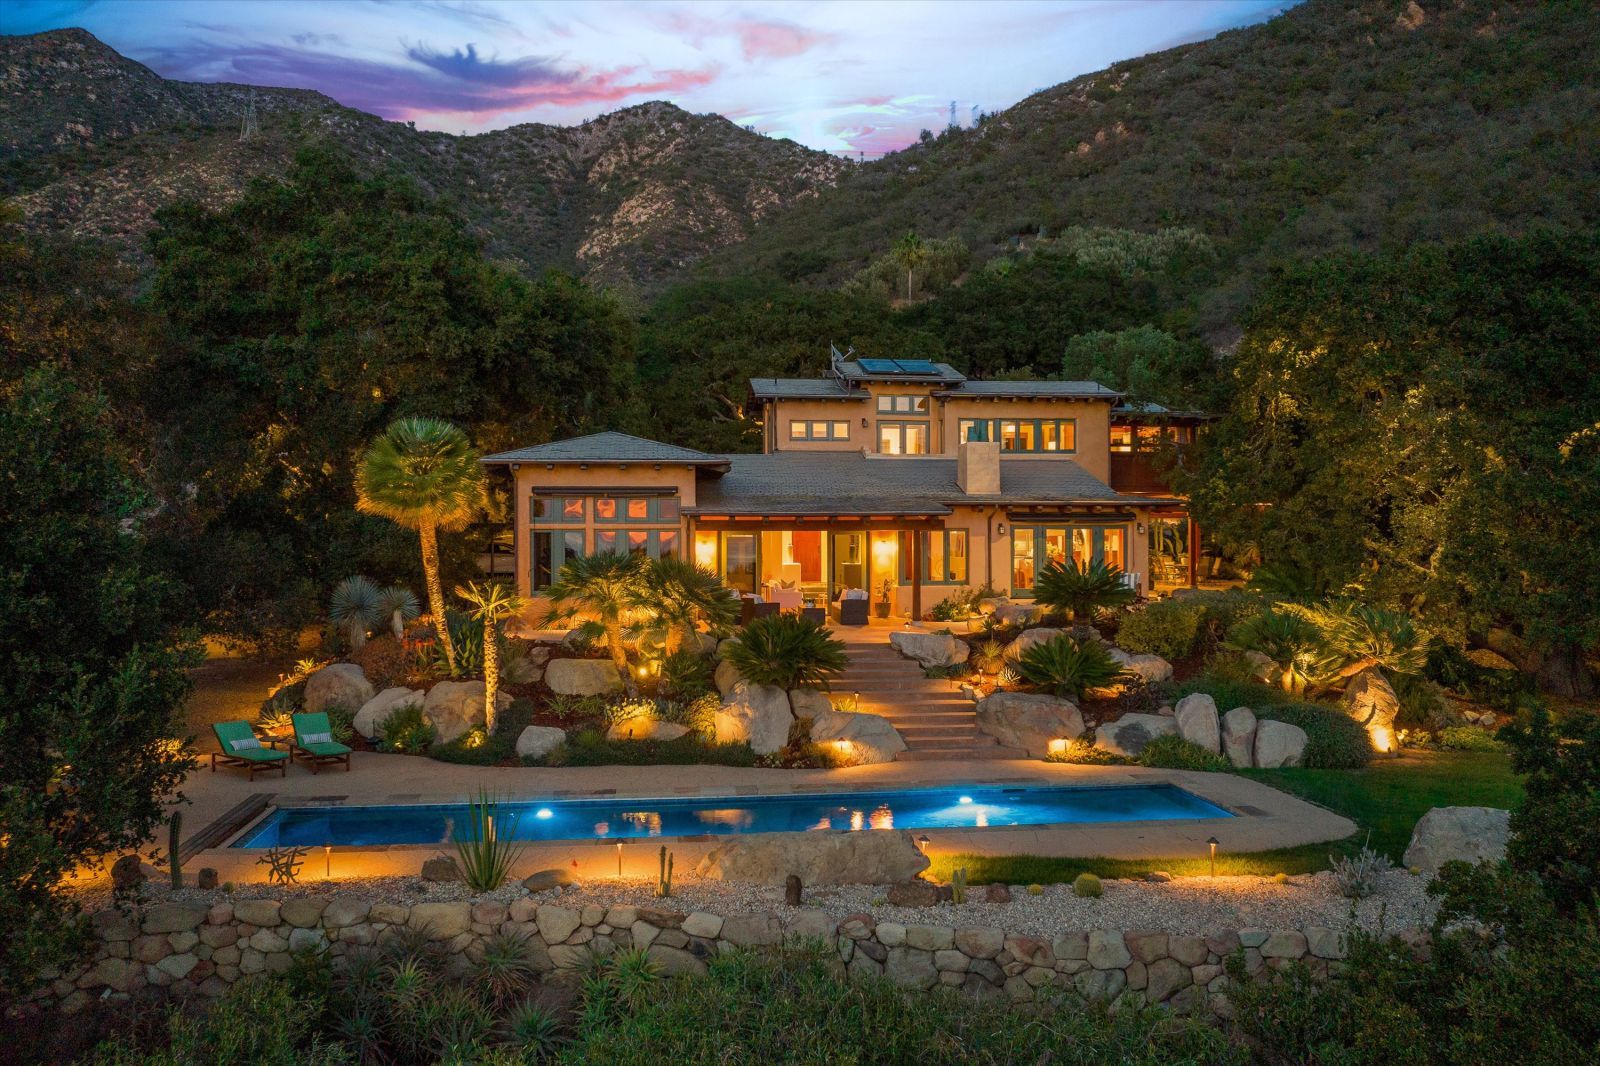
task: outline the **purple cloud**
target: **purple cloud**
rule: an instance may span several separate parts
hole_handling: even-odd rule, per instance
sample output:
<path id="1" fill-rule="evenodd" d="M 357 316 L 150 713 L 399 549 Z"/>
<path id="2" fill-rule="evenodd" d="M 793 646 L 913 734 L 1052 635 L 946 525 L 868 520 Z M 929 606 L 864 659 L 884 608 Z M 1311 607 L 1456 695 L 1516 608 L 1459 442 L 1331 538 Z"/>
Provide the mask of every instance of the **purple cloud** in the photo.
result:
<path id="1" fill-rule="evenodd" d="M 513 89 L 531 84 L 548 83 L 569 84 L 579 76 L 575 73 L 558 70 L 553 60 L 534 56 L 508 61 L 480 58 L 475 45 L 470 43 L 464 48 L 446 54 L 424 45 L 407 48 L 406 54 L 409 58 L 454 80 L 467 83 Z"/>

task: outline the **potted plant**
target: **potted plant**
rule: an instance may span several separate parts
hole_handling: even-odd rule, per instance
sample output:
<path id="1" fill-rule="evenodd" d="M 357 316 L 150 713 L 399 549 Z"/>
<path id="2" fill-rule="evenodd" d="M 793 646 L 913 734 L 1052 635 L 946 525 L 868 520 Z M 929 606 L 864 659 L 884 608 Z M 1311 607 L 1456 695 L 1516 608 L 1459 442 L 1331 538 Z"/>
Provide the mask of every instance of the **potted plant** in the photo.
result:
<path id="1" fill-rule="evenodd" d="M 875 616 L 881 619 L 886 619 L 890 616 L 891 600 L 894 589 L 894 582 L 889 579 L 885 579 L 878 588 L 879 597 L 874 606 Z"/>

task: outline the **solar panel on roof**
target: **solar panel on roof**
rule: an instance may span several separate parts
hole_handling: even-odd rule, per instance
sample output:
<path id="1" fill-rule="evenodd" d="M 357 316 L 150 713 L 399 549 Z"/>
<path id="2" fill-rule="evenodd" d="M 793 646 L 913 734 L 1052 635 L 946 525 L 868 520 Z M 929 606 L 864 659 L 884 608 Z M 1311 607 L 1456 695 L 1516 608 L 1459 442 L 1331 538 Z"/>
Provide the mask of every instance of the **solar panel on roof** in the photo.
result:
<path id="1" fill-rule="evenodd" d="M 904 373 L 920 375 L 932 375 L 937 373 L 937 369 L 931 361 L 923 359 L 898 359 L 893 360 Z"/>
<path id="2" fill-rule="evenodd" d="M 858 360 L 858 365 L 869 373 L 878 374 L 891 374 L 900 372 L 900 368 L 896 361 L 892 359 L 866 358 Z"/>

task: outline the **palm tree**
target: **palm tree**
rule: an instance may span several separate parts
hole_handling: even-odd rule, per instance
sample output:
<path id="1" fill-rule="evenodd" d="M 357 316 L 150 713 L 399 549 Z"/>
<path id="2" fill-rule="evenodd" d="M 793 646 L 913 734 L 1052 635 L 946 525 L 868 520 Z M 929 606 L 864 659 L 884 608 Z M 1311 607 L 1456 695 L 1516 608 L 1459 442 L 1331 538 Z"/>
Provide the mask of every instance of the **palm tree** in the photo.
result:
<path id="1" fill-rule="evenodd" d="M 700 622 L 704 620 L 713 631 L 733 624 L 737 614 L 737 603 L 715 572 L 680 557 L 670 556 L 652 562 L 644 567 L 635 607 L 650 614 L 666 628 L 665 653 L 669 655 L 678 651 Z"/>
<path id="2" fill-rule="evenodd" d="M 1228 634 L 1225 646 L 1236 651 L 1257 652 L 1271 660 L 1279 672 L 1280 686 L 1285 693 L 1300 694 L 1308 685 L 1319 683 L 1338 668 L 1339 659 L 1330 653 L 1322 632 L 1315 623 L 1300 615 L 1277 609 L 1270 609 L 1234 625 Z"/>
<path id="3" fill-rule="evenodd" d="M 927 259 L 928 253 L 925 243 L 913 230 L 906 233 L 896 244 L 892 253 L 896 261 L 907 270 L 907 298 L 908 302 L 912 299 L 914 270 Z"/>
<path id="4" fill-rule="evenodd" d="M 380 620 L 388 619 L 396 640 L 403 639 L 405 623 L 414 619 L 420 614 L 420 604 L 412 591 L 404 586 L 394 585 L 382 590 L 378 597 L 378 615 Z"/>
<path id="5" fill-rule="evenodd" d="M 475 582 L 456 588 L 455 594 L 471 605 L 470 615 L 483 623 L 483 659 L 485 690 L 485 731 L 490 737 L 494 735 L 499 675 L 498 622 L 521 613 L 527 602 L 500 582 Z"/>
<path id="6" fill-rule="evenodd" d="M 418 531 L 430 612 L 451 673 L 455 672 L 456 652 L 448 631 L 439 568 L 437 532 L 464 529 L 484 503 L 485 489 L 479 454 L 461 429 L 443 420 L 413 417 L 395 420 L 368 450 L 356 475 L 357 507 L 363 512 L 382 516 Z"/>
<path id="7" fill-rule="evenodd" d="M 330 598 L 329 619 L 335 624 L 345 627 L 351 650 L 357 650 L 365 645 L 368 629 L 382 619 L 380 604 L 381 593 L 374 583 L 364 576 L 347 577 L 335 587 Z"/>
<path id="8" fill-rule="evenodd" d="M 1100 561 L 1092 561 L 1082 565 L 1070 560 L 1067 565 L 1057 562 L 1050 563 L 1038 575 L 1035 586 L 1035 601 L 1045 606 L 1067 610 L 1074 624 L 1090 621 L 1095 610 L 1104 607 L 1123 606 L 1136 600 L 1135 592 L 1125 583 L 1123 570 Z"/>
<path id="9" fill-rule="evenodd" d="M 640 557 L 627 553 L 600 553 L 573 558 L 565 564 L 557 580 L 545 589 L 545 594 L 553 605 L 552 618 L 569 617 L 580 612 L 593 616 L 603 630 L 610 656 L 631 693 L 635 691 L 628 665 L 624 636 L 625 626 L 637 612 L 643 583 L 643 562 Z"/>

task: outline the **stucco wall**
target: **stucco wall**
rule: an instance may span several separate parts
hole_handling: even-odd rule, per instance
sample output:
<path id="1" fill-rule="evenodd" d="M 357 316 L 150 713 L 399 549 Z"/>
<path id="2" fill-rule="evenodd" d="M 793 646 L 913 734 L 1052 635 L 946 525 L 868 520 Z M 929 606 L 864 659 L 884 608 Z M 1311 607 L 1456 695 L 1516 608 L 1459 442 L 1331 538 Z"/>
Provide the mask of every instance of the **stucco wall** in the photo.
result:
<path id="1" fill-rule="evenodd" d="M 1108 481 L 1110 470 L 1109 448 L 1110 402 L 1077 400 L 999 400 L 953 399 L 944 403 L 938 414 L 941 424 L 940 439 L 947 442 L 944 451 L 954 455 L 959 439 L 959 424 L 962 419 L 1071 419 L 1076 422 L 1076 449 L 1070 453 L 1049 453 L 1003 452 L 1003 460 L 1034 459 L 1049 461 L 1051 457 L 1065 454 L 1073 458 L 1089 473 L 1104 482 Z"/>

